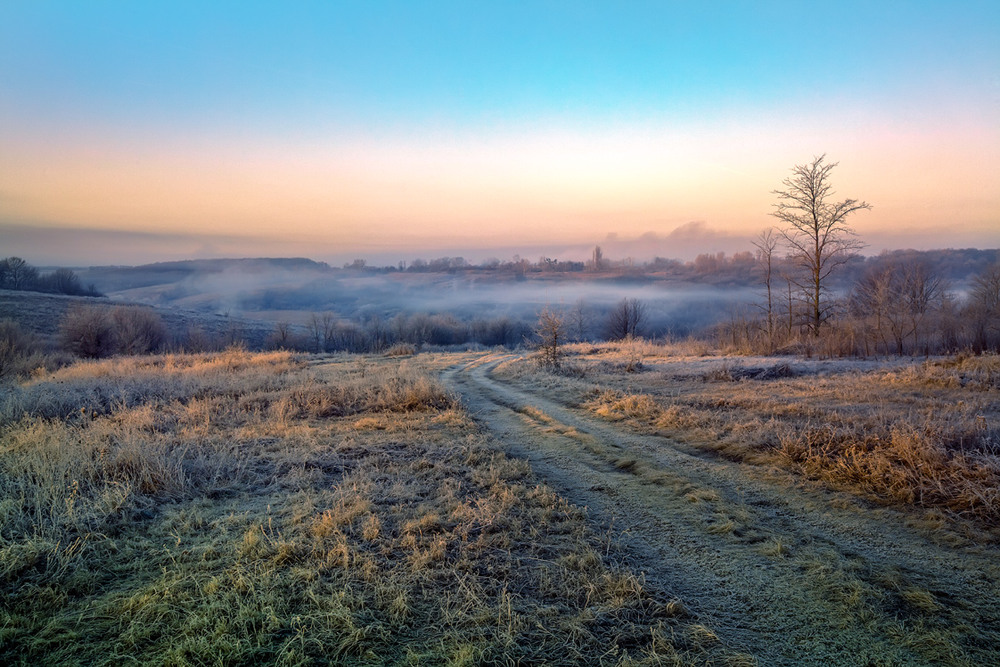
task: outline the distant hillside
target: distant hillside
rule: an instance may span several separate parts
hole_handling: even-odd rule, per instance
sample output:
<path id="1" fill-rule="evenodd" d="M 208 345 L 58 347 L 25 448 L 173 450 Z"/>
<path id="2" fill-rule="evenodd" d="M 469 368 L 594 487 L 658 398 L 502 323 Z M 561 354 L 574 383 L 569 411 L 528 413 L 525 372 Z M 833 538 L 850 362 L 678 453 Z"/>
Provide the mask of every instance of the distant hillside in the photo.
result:
<path id="1" fill-rule="evenodd" d="M 159 285 L 176 283 L 198 277 L 236 272 L 250 274 L 260 274 L 281 272 L 292 273 L 321 273 L 333 270 L 328 264 L 304 258 L 244 258 L 240 259 L 211 259 L 164 262 L 135 266 L 104 266 L 81 269 L 77 272 L 85 283 L 94 283 L 101 290 L 108 293 Z"/>
<path id="2" fill-rule="evenodd" d="M 367 327 L 420 314 L 447 316 L 474 327 L 478 321 L 509 317 L 528 326 L 547 305 L 576 312 L 577 330 L 598 336 L 608 312 L 624 298 L 640 299 L 646 307 L 646 331 L 650 334 L 686 335 L 707 329 L 760 302 L 763 288 L 755 256 L 752 252 L 703 254 L 688 263 L 660 258 L 643 265 L 604 256 L 598 262 L 562 262 L 543 257 L 533 261 L 521 258 L 471 265 L 458 256 L 386 267 L 369 267 L 361 260 L 342 268 L 303 258 L 216 259 L 167 262 L 134 267 L 96 267 L 79 271 L 82 279 L 114 299 L 157 306 L 169 314 L 183 312 L 182 318 L 206 317 L 213 330 L 238 320 L 260 322 L 255 326 L 273 331 L 280 321 L 307 328 L 316 314 L 327 313 L 339 321 L 350 321 Z M 951 249 L 932 251 L 899 250 L 872 257 L 854 256 L 827 284 L 833 294 L 847 294 L 859 279 L 889 262 L 919 263 L 944 280 L 947 289 L 961 298 L 976 275 L 981 275 L 1000 258 L 997 249 Z M 785 260 L 778 259 L 775 274 L 784 276 L 796 270 Z"/>
<path id="3" fill-rule="evenodd" d="M 161 317 L 167 327 L 172 345 L 205 348 L 221 347 L 230 342 L 242 341 L 251 348 L 263 348 L 274 327 L 266 323 L 245 320 L 237 318 L 172 309 L 153 307 L 154 311 Z M 31 334 L 44 344 L 53 347 L 57 345 L 60 324 L 69 309 L 78 306 L 100 306 L 135 305 L 128 301 L 70 296 L 24 291 L 0 290 L 0 318 L 10 318 L 17 322 L 23 330 Z"/>

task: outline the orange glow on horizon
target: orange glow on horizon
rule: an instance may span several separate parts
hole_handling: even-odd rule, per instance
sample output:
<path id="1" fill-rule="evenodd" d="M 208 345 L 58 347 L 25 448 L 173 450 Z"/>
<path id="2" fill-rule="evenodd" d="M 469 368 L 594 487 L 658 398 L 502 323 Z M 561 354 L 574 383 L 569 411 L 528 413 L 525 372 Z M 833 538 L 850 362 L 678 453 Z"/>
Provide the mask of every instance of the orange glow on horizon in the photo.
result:
<path id="1" fill-rule="evenodd" d="M 148 138 L 131 142 L 90 135 L 90 141 L 55 145 L 24 141 L 1 147 L 0 174 L 6 221 L 43 221 L 73 227 L 281 237 L 360 247 L 406 245 L 444 239 L 499 244 L 591 241 L 612 232 L 633 237 L 650 231 L 664 233 L 687 220 L 705 220 L 714 228 L 749 236 L 770 224 L 771 194 L 794 164 L 810 159 L 815 127 L 794 127 L 780 131 L 734 125 L 730 128 L 660 127 L 581 131 L 545 128 L 444 137 L 315 138 L 311 141 L 269 138 L 251 141 L 244 137 Z M 875 125 L 817 147 L 842 165 L 834 172 L 837 194 L 867 200 L 876 208 L 854 221 L 859 232 L 881 233 L 904 227 L 929 230 L 960 219 L 965 228 L 995 233 L 1000 203 L 995 166 L 984 168 L 1000 146 L 1000 130 L 977 128 L 903 132 Z"/>

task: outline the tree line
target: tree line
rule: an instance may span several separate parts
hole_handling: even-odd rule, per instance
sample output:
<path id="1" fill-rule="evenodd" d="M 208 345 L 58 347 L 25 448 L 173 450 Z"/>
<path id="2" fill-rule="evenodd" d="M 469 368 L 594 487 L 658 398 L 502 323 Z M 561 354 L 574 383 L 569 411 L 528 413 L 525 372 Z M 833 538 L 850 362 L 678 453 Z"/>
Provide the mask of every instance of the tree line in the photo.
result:
<path id="1" fill-rule="evenodd" d="M 21 290 L 78 296 L 87 296 L 98 297 L 103 296 L 93 284 L 84 286 L 78 276 L 72 270 L 65 268 L 59 268 L 49 273 L 44 274 L 25 260 L 19 257 L 13 256 L 0 260 L 0 289 Z"/>
<path id="2" fill-rule="evenodd" d="M 867 202 L 854 199 L 834 200 L 830 173 L 838 163 L 825 163 L 825 156 L 818 156 L 809 164 L 797 165 L 774 193 L 778 200 L 772 215 L 784 225 L 763 230 L 755 240 L 757 269 L 765 294 L 756 317 L 736 310 L 720 330 L 735 348 L 772 352 L 787 348 L 841 355 L 926 354 L 967 349 L 975 352 L 1000 351 L 1000 260 L 994 252 L 994 261 L 974 276 L 965 294 L 952 290 L 947 277 L 919 253 L 885 253 L 862 264 L 863 269 L 844 294 L 834 288 L 838 274 L 854 261 L 864 244 L 850 225 L 851 215 L 873 208 Z"/>

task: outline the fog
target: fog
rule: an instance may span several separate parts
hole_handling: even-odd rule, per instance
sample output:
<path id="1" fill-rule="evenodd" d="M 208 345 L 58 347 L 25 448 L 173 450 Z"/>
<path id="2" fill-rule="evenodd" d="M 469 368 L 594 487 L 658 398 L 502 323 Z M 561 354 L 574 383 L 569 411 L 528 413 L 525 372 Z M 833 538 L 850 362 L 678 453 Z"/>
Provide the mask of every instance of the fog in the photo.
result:
<path id="1" fill-rule="evenodd" d="M 639 299 L 645 311 L 640 331 L 647 336 L 684 336 L 701 331 L 730 316 L 733 310 L 758 299 L 758 290 L 751 287 L 700 285 L 645 277 L 597 276 L 585 273 L 516 275 L 499 271 L 470 270 L 451 273 L 420 273 L 376 270 L 344 270 L 305 260 L 242 260 L 223 262 L 190 262 L 131 268 L 94 269 L 81 272 L 83 278 L 112 297 L 169 308 L 305 325 L 314 314 L 332 313 L 339 320 L 360 323 L 420 314 L 448 316 L 463 324 L 504 317 L 531 328 L 544 307 L 574 314 L 579 337 L 600 338 L 610 310 L 623 299 Z"/>
<path id="2" fill-rule="evenodd" d="M 699 255 L 692 263 L 661 259 L 647 264 L 596 257 L 591 262 L 564 261 L 543 257 L 536 262 L 515 258 L 472 266 L 462 257 L 445 257 L 386 267 L 369 267 L 359 259 L 340 269 L 308 259 L 195 260 L 133 267 L 99 267 L 79 271 L 82 282 L 120 301 L 144 303 L 165 309 L 176 319 L 189 315 L 218 317 L 231 330 L 236 320 L 252 320 L 246 328 L 273 332 L 269 344 L 309 350 L 380 350 L 396 343 L 442 345 L 520 345 L 530 338 L 543 308 L 564 313 L 569 339 L 596 340 L 626 335 L 611 325 L 623 299 L 638 303 L 642 314 L 635 333 L 650 338 L 714 335 L 749 336 L 759 329 L 765 296 L 758 264 L 751 253 L 741 252 L 727 258 L 724 253 Z M 920 267 L 919 275 L 929 276 L 945 321 L 962 307 L 968 286 L 997 264 L 998 250 L 965 249 L 924 252 L 901 250 L 872 257 L 852 256 L 824 286 L 828 297 L 838 301 L 838 316 L 865 317 L 848 311 L 846 298 L 855 285 L 886 272 L 902 280 L 906 267 Z M 775 308 L 792 334 L 792 317 L 801 322 L 802 295 L 788 290 L 793 283 L 780 279 L 775 287 Z M 795 264 L 784 258 L 777 269 L 794 271 Z"/>

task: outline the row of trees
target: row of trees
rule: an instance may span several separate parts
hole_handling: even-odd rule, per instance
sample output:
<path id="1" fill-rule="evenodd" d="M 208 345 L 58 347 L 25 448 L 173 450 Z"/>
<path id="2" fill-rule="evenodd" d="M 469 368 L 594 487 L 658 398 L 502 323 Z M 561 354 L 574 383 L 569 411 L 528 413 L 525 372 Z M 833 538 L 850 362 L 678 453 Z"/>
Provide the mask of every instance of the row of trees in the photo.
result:
<path id="1" fill-rule="evenodd" d="M 804 332 L 817 341 L 827 332 L 827 348 L 839 348 L 842 353 L 870 355 L 885 353 L 927 353 L 967 347 L 976 350 L 1000 349 L 1000 264 L 993 265 L 974 278 L 971 289 L 964 299 L 951 292 L 946 279 L 922 258 L 888 253 L 872 262 L 844 296 L 831 287 L 836 272 L 856 258 L 864 245 L 848 222 L 852 214 L 873 208 L 866 202 L 850 198 L 834 202 L 830 175 L 837 163 L 826 164 L 822 155 L 808 164 L 796 166 L 783 182 L 784 189 L 773 191 L 778 200 L 773 215 L 785 226 L 764 230 L 755 241 L 757 264 L 766 295 L 761 308 L 764 316 L 756 324 L 736 314 L 724 328 L 734 340 L 749 340 L 763 332 L 768 352 Z M 778 288 L 784 287 L 786 302 L 780 312 Z M 781 332 L 780 317 L 787 317 L 787 327 Z"/>
<path id="2" fill-rule="evenodd" d="M 973 352 L 1000 351 L 1000 267 L 994 267 L 976 278 L 966 294 L 956 293 L 945 288 L 946 283 L 917 264 L 894 262 L 861 279 L 846 295 L 829 299 L 829 316 L 819 337 L 813 335 L 808 324 L 809 312 L 791 292 L 776 300 L 769 319 L 763 303 L 732 309 L 729 319 L 714 328 L 716 342 L 737 353 L 811 352 L 829 356 L 923 355 L 968 350 Z"/>
<path id="3" fill-rule="evenodd" d="M 48 274 L 43 274 L 36 268 L 20 257 L 8 257 L 0 261 L 0 289 L 23 290 L 81 296 L 102 296 L 96 289 L 94 285 L 84 287 L 80 279 L 71 269 L 59 268 Z"/>
<path id="4" fill-rule="evenodd" d="M 755 265 L 764 288 L 761 302 L 731 308 L 729 319 L 701 332 L 735 351 L 758 353 L 814 351 L 821 354 L 849 355 L 920 354 L 968 349 L 979 350 L 1000 349 L 1000 265 L 994 265 L 975 277 L 969 290 L 955 292 L 922 253 L 889 253 L 867 260 L 860 280 L 833 290 L 824 280 L 830 273 L 820 272 L 819 299 L 806 262 L 780 250 L 783 236 L 774 228 L 761 235 Z M 559 356 L 553 348 L 566 342 L 605 339 L 616 340 L 647 335 L 660 324 L 650 322 L 646 306 L 639 299 L 626 298 L 609 308 L 587 305 L 581 300 L 570 306 L 545 308 L 534 324 L 508 315 L 464 321 L 451 314 L 399 314 L 389 319 L 370 314 L 353 321 L 331 312 L 313 314 L 304 326 L 279 323 L 270 341 L 271 346 L 308 351 L 378 352 L 398 343 L 439 346 L 476 343 L 488 346 L 516 347 L 533 341 L 550 347 L 546 357 L 555 364 Z"/>
<path id="5" fill-rule="evenodd" d="M 533 343 L 536 332 L 529 322 L 506 315 L 463 321 L 451 314 L 403 313 L 387 319 L 374 315 L 355 321 L 342 318 L 331 312 L 311 314 L 304 327 L 279 321 L 269 342 L 272 347 L 317 352 L 347 351 L 352 352 L 379 352 L 399 343 L 417 346 L 447 346 L 473 343 L 491 347 L 498 346 L 514 347 Z M 645 317 L 646 307 L 637 299 L 624 299 L 608 311 L 593 310 L 581 301 L 565 311 L 546 307 L 545 312 L 558 320 L 560 341 L 578 341 L 601 337 L 616 339 L 638 336 Z M 599 333 L 592 331 L 597 323 L 603 327 Z"/>

